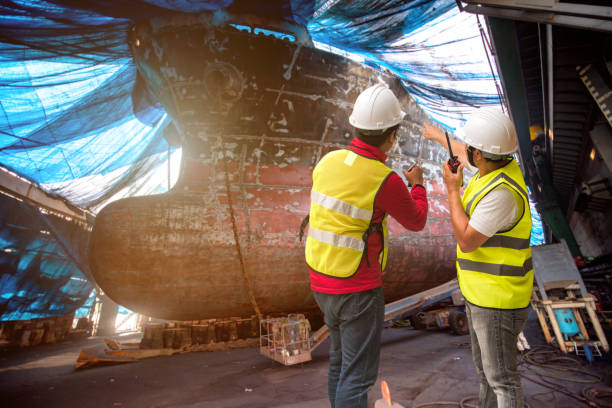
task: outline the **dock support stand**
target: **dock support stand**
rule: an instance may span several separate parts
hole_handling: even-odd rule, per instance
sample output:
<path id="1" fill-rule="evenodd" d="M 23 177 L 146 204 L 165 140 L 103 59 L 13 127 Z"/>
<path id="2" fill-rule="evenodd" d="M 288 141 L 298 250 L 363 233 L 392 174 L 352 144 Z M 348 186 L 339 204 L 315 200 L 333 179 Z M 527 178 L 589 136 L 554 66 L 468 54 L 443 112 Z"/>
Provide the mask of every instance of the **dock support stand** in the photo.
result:
<path id="1" fill-rule="evenodd" d="M 533 296 L 531 303 L 532 307 L 536 311 L 541 328 L 548 344 L 552 343 L 552 337 L 550 333 L 550 326 L 555 334 L 554 337 L 562 352 L 566 354 L 570 351 L 574 351 L 577 345 L 591 345 L 609 352 L 610 347 L 595 311 L 595 305 L 593 297 L 581 298 L 574 298 L 568 290 L 568 298 L 564 299 L 556 300 L 549 299 L 545 300 L 540 299 L 535 290 Z M 574 312 L 574 316 L 582 337 L 581 341 L 566 341 L 564 337 L 553 309 L 572 309 Z M 590 337 L 582 316 L 585 311 L 596 335 L 594 339 Z"/>

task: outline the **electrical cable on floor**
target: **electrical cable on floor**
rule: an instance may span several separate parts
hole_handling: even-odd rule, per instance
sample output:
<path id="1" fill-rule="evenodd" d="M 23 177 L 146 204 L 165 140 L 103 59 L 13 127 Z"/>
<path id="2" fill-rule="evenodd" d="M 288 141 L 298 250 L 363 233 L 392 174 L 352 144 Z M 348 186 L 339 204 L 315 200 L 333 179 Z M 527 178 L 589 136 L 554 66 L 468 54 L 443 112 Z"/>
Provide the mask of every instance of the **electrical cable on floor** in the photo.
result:
<path id="1" fill-rule="evenodd" d="M 583 390 L 581 395 L 568 391 L 566 387 L 543 378 L 546 377 L 564 381 L 587 384 L 593 384 L 602 382 L 602 377 L 586 370 L 583 366 L 582 362 L 572 357 L 559 355 L 559 350 L 550 346 L 535 346 L 523 355 L 519 362 L 519 372 L 521 377 L 549 389 L 553 392 L 558 392 L 575 399 L 591 407 L 598 408 L 612 408 L 612 388 L 602 388 L 588 387 Z M 468 397 L 459 402 L 445 401 L 439 401 L 424 403 L 414 406 L 414 408 L 441 406 L 447 406 L 471 408 L 476 406 L 467 403 L 471 398 L 477 401 L 478 397 Z M 531 366 L 540 367 L 544 369 L 566 372 L 591 377 L 586 379 L 551 374 L 538 370 L 534 370 Z M 537 379 L 525 373 L 533 373 L 541 378 Z M 525 401 L 525 407 L 530 407 Z"/>
<path id="2" fill-rule="evenodd" d="M 529 399 L 538 407 L 545 406 L 550 406 L 555 407 L 559 405 L 557 401 L 557 395 L 554 390 L 546 389 L 545 391 L 529 395 Z M 544 398 L 545 395 L 548 398 Z"/>
<path id="3" fill-rule="evenodd" d="M 583 366 L 582 362 L 572 357 L 559 355 L 559 350 L 550 346 L 536 346 L 523 355 L 519 363 L 519 372 L 522 377 L 532 382 L 575 399 L 591 407 L 612 407 L 612 402 L 609 397 L 612 397 L 612 389 L 600 389 L 589 387 L 584 389 L 581 395 L 568 391 L 566 386 L 548 380 L 544 377 L 565 381 L 579 383 L 600 383 L 602 380 L 601 376 L 588 371 Z M 586 379 L 556 375 L 533 369 L 532 366 L 544 368 L 545 369 L 572 373 L 590 377 Z M 526 373 L 539 375 L 539 379 L 526 374 Z M 609 402 L 602 402 L 602 398 L 607 398 Z"/>
<path id="4" fill-rule="evenodd" d="M 609 387 L 603 388 L 587 387 L 583 389 L 583 396 L 589 400 L 594 402 L 598 404 L 598 406 L 607 408 L 612 407 L 612 388 Z"/>
<path id="5" fill-rule="evenodd" d="M 586 398 L 574 393 L 565 390 L 562 386 L 543 380 L 544 381 L 539 381 L 531 377 L 521 374 L 521 377 L 531 381 L 542 386 L 549 388 L 557 392 L 559 392 L 586 404 L 589 406 L 596 408 L 601 408 L 599 404 L 590 401 Z"/>
<path id="6" fill-rule="evenodd" d="M 582 396 L 570 391 L 564 386 L 548 380 L 546 378 L 585 384 L 594 384 L 603 382 L 602 376 L 586 370 L 583 363 L 579 360 L 569 356 L 561 355 L 559 350 L 551 346 L 534 346 L 527 352 L 523 354 L 519 362 L 519 373 L 521 377 L 551 390 L 552 395 L 555 399 L 555 391 L 575 399 L 591 407 L 598 408 L 612 408 L 612 388 L 603 388 L 587 387 L 582 390 Z M 472 399 L 478 400 L 478 397 L 467 397 L 459 402 L 447 401 L 438 401 L 423 403 L 412 408 L 419 408 L 439 406 L 446 406 L 471 408 L 477 406 L 466 403 Z M 580 378 L 556 375 L 532 368 L 538 367 L 548 370 L 552 370 L 584 376 L 589 378 Z M 395 327 L 410 327 L 411 323 L 407 320 L 393 322 Z M 539 379 L 525 373 L 538 375 Z M 530 407 L 525 401 L 525 407 Z M 464 343 L 469 346 L 469 343 Z"/>
<path id="7" fill-rule="evenodd" d="M 419 404 L 412 408 L 419 408 L 439 406 L 449 406 L 463 408 L 477 408 L 478 396 L 469 396 L 464 398 L 459 402 L 445 401 L 441 401 L 431 402 Z M 525 401 L 524 408 L 532 408 Z M 475 401 L 476 405 L 467 403 L 472 400 Z"/>
<path id="8" fill-rule="evenodd" d="M 535 370 L 532 369 L 532 372 L 541 376 L 566 381 L 581 383 L 598 383 L 602 381 L 601 376 L 597 375 L 576 367 L 581 365 L 580 361 L 568 356 L 558 356 L 556 349 L 550 348 L 535 347 L 523 356 L 523 360 L 534 366 L 542 367 L 547 369 L 568 372 L 572 372 L 591 377 L 595 377 L 592 379 L 581 379 L 554 375 Z M 538 355 L 542 355 L 546 356 L 552 354 L 552 357 L 544 360 L 538 360 Z M 562 364 L 567 362 L 567 365 Z"/>

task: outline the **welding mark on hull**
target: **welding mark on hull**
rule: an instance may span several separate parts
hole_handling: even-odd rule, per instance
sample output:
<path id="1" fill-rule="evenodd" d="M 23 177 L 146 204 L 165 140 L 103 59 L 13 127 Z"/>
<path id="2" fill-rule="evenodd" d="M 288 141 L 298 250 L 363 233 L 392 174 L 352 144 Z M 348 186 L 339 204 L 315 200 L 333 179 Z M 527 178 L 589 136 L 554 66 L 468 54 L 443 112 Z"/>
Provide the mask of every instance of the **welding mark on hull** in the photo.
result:
<path id="1" fill-rule="evenodd" d="M 353 103 L 339 99 L 335 98 L 327 98 L 322 95 L 318 95 L 308 94 L 296 92 L 284 91 L 281 89 L 266 88 L 265 91 L 270 92 L 278 93 L 282 92 L 285 96 L 294 96 L 299 97 L 317 102 L 322 102 L 329 103 L 342 109 L 343 110 L 352 110 Z"/>
<path id="2" fill-rule="evenodd" d="M 260 158 L 262 153 L 266 153 L 261 149 L 256 147 L 257 148 L 253 148 L 252 154 L 258 161 Z"/>
<path id="3" fill-rule="evenodd" d="M 157 57 L 159 63 L 161 63 L 164 52 L 163 47 L 160 45 L 158 43 L 154 38 L 151 43 L 152 47 L 156 57 Z"/>
<path id="4" fill-rule="evenodd" d="M 306 78 L 318 80 L 324 82 L 329 86 L 335 81 L 338 79 L 336 78 L 328 77 L 324 77 L 316 76 L 309 74 L 305 74 L 304 77 Z"/>
<path id="5" fill-rule="evenodd" d="M 352 82 L 348 82 L 346 90 L 338 86 L 335 87 L 335 89 L 339 91 L 344 93 L 344 95 L 348 95 L 355 87 L 355 86 Z"/>
<path id="6" fill-rule="evenodd" d="M 313 157 L 313 161 L 311 167 L 312 165 L 313 169 L 317 162 L 318 163 L 321 158 L 323 151 L 323 144 L 326 140 L 329 130 L 330 126 L 334 123 L 333 122 L 330 118 L 327 118 L 327 119 L 324 130 L 322 136 L 320 140 L 320 144 L 314 156 Z"/>
<path id="7" fill-rule="evenodd" d="M 277 97 L 274 104 L 277 105 L 278 105 L 280 98 L 283 92 L 284 88 L 285 85 L 283 84 L 278 92 Z"/>
<path id="8" fill-rule="evenodd" d="M 246 217 L 247 235 L 247 246 L 246 250 L 247 255 L 251 246 L 251 223 L 250 210 L 248 206 L 247 192 L 246 192 L 244 176 L 245 170 L 245 165 L 247 153 L 247 145 L 242 145 L 240 165 L 239 174 L 239 183 L 243 207 L 242 209 Z"/>
<path id="9" fill-rule="evenodd" d="M 260 184 L 260 169 L 262 154 L 260 153 L 266 154 L 264 148 L 265 142 L 265 138 L 262 134 L 259 146 L 253 149 L 253 153 L 256 157 L 256 161 L 255 174 L 256 183 Z"/>
<path id="10" fill-rule="evenodd" d="M 320 140 L 322 143 L 325 142 L 330 128 L 333 123 L 333 121 L 329 118 L 327 118 L 324 130 L 322 136 Z"/>
<path id="11" fill-rule="evenodd" d="M 206 38 L 204 39 L 205 43 L 208 43 L 209 49 L 211 53 L 222 52 L 228 50 L 227 44 L 229 43 L 229 38 L 225 37 L 220 42 L 215 36 L 215 31 L 211 30 Z"/>
<path id="12" fill-rule="evenodd" d="M 293 102 L 287 99 L 285 99 L 284 98 L 283 103 L 284 101 L 287 106 L 287 108 L 290 112 L 294 113 L 295 111 L 293 104 Z"/>
<path id="13" fill-rule="evenodd" d="M 292 113 L 296 113 L 295 112 L 294 106 L 292 101 L 288 99 L 283 99 L 282 101 L 286 106 L 288 111 Z M 275 101 L 275 105 L 279 105 L 280 98 L 283 93 L 284 87 L 284 85 L 282 85 L 280 90 L 278 92 L 277 97 Z"/>
<path id="14" fill-rule="evenodd" d="M 449 208 L 446 207 L 436 200 L 432 200 L 433 207 L 441 213 L 448 214 L 450 214 L 450 212 Z"/>
<path id="15" fill-rule="evenodd" d="M 179 80 L 175 67 L 160 67 L 160 70 L 163 75 L 167 81 L 173 80 L 175 81 Z M 184 94 L 187 92 L 184 88 L 181 93 Z"/>
<path id="16" fill-rule="evenodd" d="M 298 46 L 294 52 L 291 63 L 290 64 L 286 71 L 283 75 L 283 78 L 288 81 L 291 79 L 291 72 L 299 54 L 301 50 L 302 46 L 298 44 Z"/>
<path id="17" fill-rule="evenodd" d="M 269 129 L 274 132 L 285 133 L 289 134 L 289 130 L 287 128 L 288 121 L 283 113 L 280 114 L 281 117 L 279 118 L 273 113 L 271 113 L 270 118 L 268 122 Z"/>

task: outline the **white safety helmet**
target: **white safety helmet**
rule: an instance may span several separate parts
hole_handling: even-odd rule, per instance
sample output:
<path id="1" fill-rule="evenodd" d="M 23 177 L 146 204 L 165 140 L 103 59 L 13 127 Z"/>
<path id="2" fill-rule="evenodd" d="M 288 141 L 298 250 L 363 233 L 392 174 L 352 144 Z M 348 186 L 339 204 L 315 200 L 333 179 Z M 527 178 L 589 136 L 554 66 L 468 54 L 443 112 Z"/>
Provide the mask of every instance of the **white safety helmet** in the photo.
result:
<path id="1" fill-rule="evenodd" d="M 401 108 L 398 100 L 392 91 L 383 84 L 379 83 L 364 90 L 358 97 L 354 105 L 353 111 L 349 118 L 349 123 L 356 128 L 366 130 L 385 130 L 400 123 L 405 115 Z"/>
<path id="2" fill-rule="evenodd" d="M 497 155 L 507 155 L 517 151 L 517 137 L 514 125 L 510 119 L 502 112 L 495 108 L 480 108 L 469 116 L 464 126 L 457 131 L 456 135 L 468 145 L 485 152 Z"/>

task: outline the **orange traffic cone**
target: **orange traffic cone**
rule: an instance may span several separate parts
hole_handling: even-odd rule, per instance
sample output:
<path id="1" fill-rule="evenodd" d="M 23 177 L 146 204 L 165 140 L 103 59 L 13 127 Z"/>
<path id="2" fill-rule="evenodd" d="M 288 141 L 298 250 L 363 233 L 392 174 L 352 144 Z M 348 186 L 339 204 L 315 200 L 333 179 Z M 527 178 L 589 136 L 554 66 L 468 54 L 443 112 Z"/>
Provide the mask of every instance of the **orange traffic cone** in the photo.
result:
<path id="1" fill-rule="evenodd" d="M 380 399 L 375 402 L 375 408 L 405 408 L 404 406 L 397 403 L 392 403 L 389 388 L 387 382 L 383 380 L 381 384 L 382 399 Z"/>

